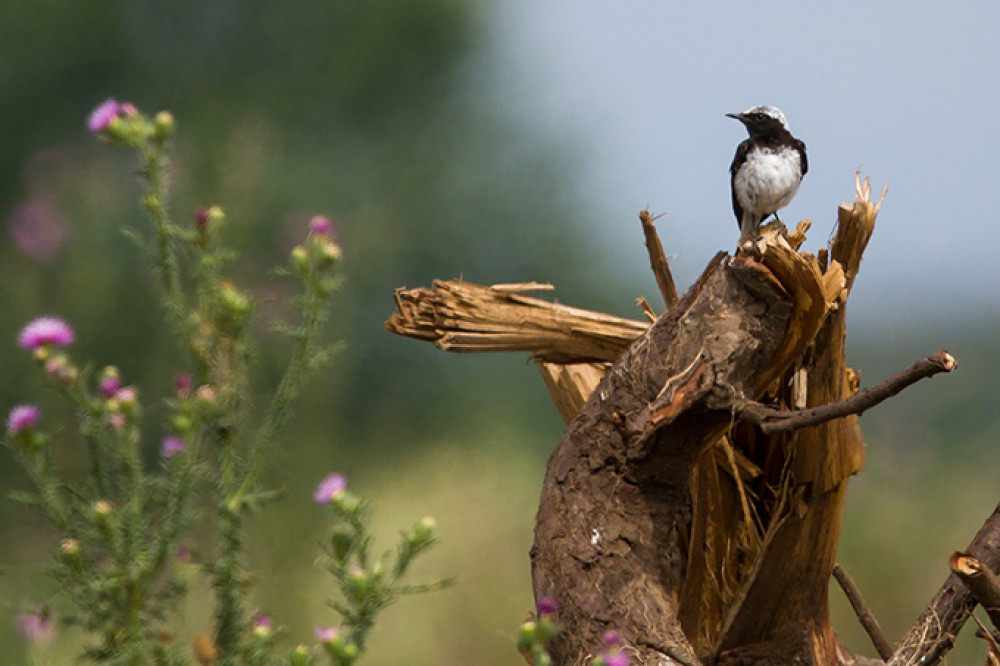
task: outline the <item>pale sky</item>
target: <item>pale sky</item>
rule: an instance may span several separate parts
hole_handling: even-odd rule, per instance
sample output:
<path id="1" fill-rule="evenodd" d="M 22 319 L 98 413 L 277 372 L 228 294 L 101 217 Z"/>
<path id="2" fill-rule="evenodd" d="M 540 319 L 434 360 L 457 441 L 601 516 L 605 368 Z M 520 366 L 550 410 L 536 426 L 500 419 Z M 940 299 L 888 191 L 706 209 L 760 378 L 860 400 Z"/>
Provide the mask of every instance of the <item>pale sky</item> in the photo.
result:
<path id="1" fill-rule="evenodd" d="M 817 249 L 829 236 L 838 203 L 852 197 L 854 172 L 860 168 L 878 191 L 886 184 L 890 190 L 850 303 L 861 319 L 915 319 L 946 326 L 950 318 L 976 319 L 1000 313 L 996 275 L 1000 236 L 998 217 L 1000 158 L 1000 2 L 679 3 L 649 0 L 509 0 L 493 8 L 491 65 L 498 106 L 521 121 L 542 126 L 576 154 L 581 186 L 598 226 L 586 228 L 624 270 L 634 265 L 638 281 L 648 269 L 634 214 L 645 205 L 672 215 L 658 224 L 679 282 L 687 286 L 717 249 L 731 249 L 739 235 L 729 201 L 728 165 L 746 130 L 723 114 L 759 104 L 772 104 L 784 110 L 793 133 L 807 143 L 810 169 L 795 200 L 781 214 L 786 223 L 809 217 L 815 222 L 806 248 Z"/>

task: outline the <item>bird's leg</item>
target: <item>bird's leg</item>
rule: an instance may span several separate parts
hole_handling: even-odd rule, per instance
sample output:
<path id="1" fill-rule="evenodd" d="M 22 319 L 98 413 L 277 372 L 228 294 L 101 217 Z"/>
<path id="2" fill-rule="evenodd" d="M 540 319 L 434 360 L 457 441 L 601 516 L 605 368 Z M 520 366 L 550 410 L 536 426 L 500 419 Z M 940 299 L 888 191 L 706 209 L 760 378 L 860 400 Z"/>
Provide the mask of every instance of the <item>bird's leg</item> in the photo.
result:
<path id="1" fill-rule="evenodd" d="M 751 248 L 756 242 L 758 234 L 758 221 L 755 215 L 744 213 L 741 223 L 741 233 L 737 248 L 745 250 Z"/>

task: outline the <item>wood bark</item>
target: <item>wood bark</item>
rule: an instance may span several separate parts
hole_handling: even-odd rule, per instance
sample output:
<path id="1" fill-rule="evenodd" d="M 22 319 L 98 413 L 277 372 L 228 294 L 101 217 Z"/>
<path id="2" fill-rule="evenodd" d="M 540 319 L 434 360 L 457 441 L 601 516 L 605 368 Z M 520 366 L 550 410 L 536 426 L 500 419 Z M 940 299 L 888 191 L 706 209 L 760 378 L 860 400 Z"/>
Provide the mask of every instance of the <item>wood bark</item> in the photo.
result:
<path id="1" fill-rule="evenodd" d="M 824 282 L 818 263 L 781 245 L 769 246 L 761 263 L 743 257 L 714 259 L 696 285 L 613 365 L 570 427 L 550 460 L 541 498 L 532 557 L 536 596 L 553 596 L 564 601 L 559 618 L 568 629 L 552 647 L 557 663 L 582 664 L 604 631 L 613 628 L 623 635 L 639 664 L 660 663 L 666 658 L 689 664 L 709 660 L 727 648 L 733 660 L 747 659 L 737 649 L 786 638 L 784 615 L 796 614 L 795 627 L 809 627 L 798 642 L 812 650 L 817 636 L 830 645 L 821 648 L 832 655 L 836 648 L 825 619 L 825 592 L 809 591 L 816 603 L 798 602 L 792 593 L 747 604 L 747 598 L 759 594 L 751 583 L 770 570 L 759 555 L 784 534 L 767 526 L 803 520 L 794 513 L 805 499 L 782 472 L 787 463 L 768 470 L 769 446 L 756 437 L 756 451 L 728 445 L 734 406 L 740 399 L 761 397 L 810 345 L 844 284 L 839 266 L 831 271 L 842 278 Z M 757 486 L 766 472 L 777 471 L 778 493 L 762 502 Z M 803 569 L 824 567 L 803 556 Z"/>

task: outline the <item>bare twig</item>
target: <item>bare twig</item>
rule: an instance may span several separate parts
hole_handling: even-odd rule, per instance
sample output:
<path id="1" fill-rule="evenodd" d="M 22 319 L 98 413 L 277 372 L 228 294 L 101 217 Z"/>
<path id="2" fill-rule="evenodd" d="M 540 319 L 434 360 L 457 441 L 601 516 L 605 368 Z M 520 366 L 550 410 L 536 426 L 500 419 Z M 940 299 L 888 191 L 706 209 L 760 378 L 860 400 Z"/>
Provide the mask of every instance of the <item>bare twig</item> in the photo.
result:
<path id="1" fill-rule="evenodd" d="M 843 567 L 839 563 L 834 565 L 833 575 L 844 592 L 863 627 L 868 634 L 879 655 L 885 660 L 891 658 L 893 651 L 884 634 L 877 620 L 864 601 L 856 584 Z"/>
<path id="2" fill-rule="evenodd" d="M 637 300 L 637 305 L 642 309 L 643 313 L 649 321 L 651 323 L 655 322 L 658 318 L 658 316 L 653 309 L 646 298 L 641 295 Z"/>
<path id="3" fill-rule="evenodd" d="M 651 267 L 657 282 L 660 291 L 668 310 L 678 302 L 678 293 L 660 240 L 651 215 L 648 208 L 639 213 L 639 218 L 642 226 Z"/>
<path id="4" fill-rule="evenodd" d="M 963 581 L 986 612 L 995 628 L 1000 629 L 1000 578 L 987 567 L 976 557 L 967 553 L 955 552 L 950 559 L 950 568 Z"/>
<path id="5" fill-rule="evenodd" d="M 847 399 L 804 410 L 777 410 L 755 402 L 749 402 L 738 412 L 741 418 L 758 425 L 765 434 L 789 431 L 811 426 L 852 414 L 859 414 L 893 396 L 918 381 L 942 372 L 949 372 L 957 368 L 957 360 L 946 351 L 942 350 L 928 358 L 918 361 L 909 368 L 886 380 Z"/>
<path id="6" fill-rule="evenodd" d="M 972 614 L 972 618 L 979 628 L 976 635 L 984 639 L 987 644 L 987 666 L 1000 666 L 1000 643 L 997 639 L 983 623 L 978 617 Z"/>
<path id="7" fill-rule="evenodd" d="M 932 666 L 940 662 L 944 655 L 951 647 L 955 637 L 974 610 L 976 601 L 972 593 L 955 573 L 948 578 L 920 617 L 902 640 L 888 666 Z M 965 550 L 975 555 L 986 567 L 995 572 L 1000 569 L 1000 506 L 999 504 Z"/>

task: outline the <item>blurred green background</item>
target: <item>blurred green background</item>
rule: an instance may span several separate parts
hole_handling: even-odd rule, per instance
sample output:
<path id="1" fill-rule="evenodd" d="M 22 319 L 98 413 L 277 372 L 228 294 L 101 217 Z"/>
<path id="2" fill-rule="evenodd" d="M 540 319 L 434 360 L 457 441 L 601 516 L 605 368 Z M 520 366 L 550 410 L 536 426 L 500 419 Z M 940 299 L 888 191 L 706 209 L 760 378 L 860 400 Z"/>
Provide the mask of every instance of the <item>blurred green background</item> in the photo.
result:
<path id="1" fill-rule="evenodd" d="M 326 580 L 314 563 L 325 517 L 309 496 L 326 471 L 344 472 L 353 491 L 372 498 L 383 546 L 391 547 L 396 530 L 427 514 L 437 517 L 443 542 L 416 570 L 422 577 L 458 576 L 456 588 L 397 604 L 378 627 L 367 664 L 518 664 L 511 637 L 532 606 L 528 553 L 543 467 L 563 428 L 535 368 L 522 356 L 450 356 L 383 332 L 394 289 L 459 275 L 473 282 L 552 281 L 562 302 L 638 318 L 634 297 L 656 295 L 652 276 L 636 283 L 592 237 L 595 203 L 575 179 L 579 150 L 539 126 L 495 109 L 485 52 L 492 15 L 485 5 L 460 0 L 275 3 L 260 1 L 96 3 L 7 2 L 0 23 L 0 268 L 0 342 L 1 409 L 26 401 L 42 401 L 49 425 L 70 418 L 13 343 L 20 326 L 41 313 L 62 316 L 77 329 L 74 358 L 119 366 L 126 381 L 138 385 L 146 399 L 152 456 L 163 412 L 156 399 L 169 393 L 183 357 L 165 334 L 147 265 L 119 230 L 142 221 L 129 156 L 90 137 L 83 126 L 87 113 L 108 95 L 134 102 L 147 113 L 169 108 L 179 121 L 173 172 L 175 218 L 191 217 L 198 206 L 220 204 L 228 213 L 227 233 L 242 255 L 236 274 L 259 298 L 260 381 L 274 381 L 286 356 L 266 322 L 284 316 L 285 285 L 270 276 L 316 213 L 332 217 L 345 253 L 345 287 L 338 299 L 330 338 L 347 342 L 335 364 L 311 384 L 294 424 L 275 455 L 269 483 L 289 490 L 288 498 L 255 521 L 251 565 L 258 575 L 256 604 L 290 627 L 289 644 L 312 641 L 313 624 L 333 624 L 335 617 L 324 605 Z M 850 361 L 870 384 L 945 345 L 961 360 L 958 374 L 923 383 L 863 418 L 870 466 L 853 484 L 840 555 L 893 640 L 900 636 L 946 576 L 946 555 L 965 545 L 998 500 L 997 334 L 1000 321 L 982 313 L 929 330 L 917 315 L 907 327 L 888 329 L 871 320 L 851 321 Z M 41 571 L 58 537 L 7 500 L 0 503 L 0 651 L 4 663 L 27 663 L 12 618 L 25 605 L 49 601 L 55 592 Z M 835 627 L 854 649 L 872 652 L 840 593 L 832 591 Z M 210 608 L 196 588 L 181 617 L 183 639 L 210 626 Z M 621 245 L 641 246 L 635 214 L 647 202 L 637 201 L 605 225 L 619 225 Z M 70 663 L 76 639 L 69 634 L 42 655 L 53 664 Z M 0 456 L 0 488 L 18 488 L 25 482 L 5 451 Z M 80 465 L 69 425 L 58 428 L 68 470 Z M 982 652 L 967 636 L 952 663 L 972 663 Z M 670 243 L 684 245 L 683 232 L 673 231 Z"/>

